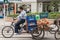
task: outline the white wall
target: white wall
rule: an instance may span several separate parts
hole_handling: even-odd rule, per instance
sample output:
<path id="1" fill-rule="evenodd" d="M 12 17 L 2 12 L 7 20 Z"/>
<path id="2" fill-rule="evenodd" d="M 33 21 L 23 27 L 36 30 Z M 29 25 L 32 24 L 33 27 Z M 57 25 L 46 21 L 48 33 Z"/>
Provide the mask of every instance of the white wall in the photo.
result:
<path id="1" fill-rule="evenodd" d="M 21 0 L 24 2 L 37 2 L 37 0 Z"/>
<path id="2" fill-rule="evenodd" d="M 60 6 L 59 8 L 59 13 L 60 11 Z"/>
<path id="3" fill-rule="evenodd" d="M 37 12 L 37 0 L 23 0 L 19 1 L 15 0 L 16 1 L 11 0 L 10 2 L 19 3 L 31 3 L 31 12 Z"/>
<path id="4" fill-rule="evenodd" d="M 31 3 L 31 12 L 37 12 L 37 2 L 35 3 Z"/>
<path id="5" fill-rule="evenodd" d="M 38 4 L 38 12 L 42 12 L 43 10 L 43 3 L 41 2 L 39 3 Z"/>
<path id="6" fill-rule="evenodd" d="M 7 0 L 10 2 L 18 3 L 27 2 L 37 2 L 37 0 Z"/>

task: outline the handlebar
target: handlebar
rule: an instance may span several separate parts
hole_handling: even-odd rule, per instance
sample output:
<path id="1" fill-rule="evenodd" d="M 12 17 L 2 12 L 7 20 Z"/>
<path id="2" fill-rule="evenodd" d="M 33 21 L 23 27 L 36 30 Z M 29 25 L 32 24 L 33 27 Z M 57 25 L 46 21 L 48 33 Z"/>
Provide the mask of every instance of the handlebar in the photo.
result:
<path id="1" fill-rule="evenodd" d="M 12 25 L 15 21 L 17 19 L 13 17 L 12 20 L 13 20 L 12 23 Z"/>
<path id="2" fill-rule="evenodd" d="M 14 20 L 16 20 L 16 18 L 11 18 Z"/>

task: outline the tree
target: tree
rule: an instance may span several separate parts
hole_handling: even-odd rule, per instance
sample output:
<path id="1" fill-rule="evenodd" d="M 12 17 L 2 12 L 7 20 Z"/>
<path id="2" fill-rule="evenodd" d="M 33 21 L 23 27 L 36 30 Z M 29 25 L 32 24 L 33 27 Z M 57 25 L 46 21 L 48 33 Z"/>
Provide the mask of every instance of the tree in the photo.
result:
<path id="1" fill-rule="evenodd" d="M 58 11 L 59 3 L 60 5 L 60 0 L 51 0 L 50 5 L 51 9 L 54 9 L 54 12 L 57 12 Z M 53 7 L 55 8 L 52 8 Z"/>
<path id="2" fill-rule="evenodd" d="M 4 0 L 4 3 L 8 3 L 8 0 Z"/>

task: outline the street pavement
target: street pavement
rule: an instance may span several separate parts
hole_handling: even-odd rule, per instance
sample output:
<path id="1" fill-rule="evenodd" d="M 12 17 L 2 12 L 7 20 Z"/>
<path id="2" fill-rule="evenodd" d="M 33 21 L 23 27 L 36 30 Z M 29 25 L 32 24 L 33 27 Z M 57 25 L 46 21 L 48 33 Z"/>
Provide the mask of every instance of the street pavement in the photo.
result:
<path id="1" fill-rule="evenodd" d="M 2 29 L 4 26 L 5 25 L 10 25 L 11 23 L 10 22 L 6 22 L 2 19 L 0 19 L 0 40 L 35 40 L 33 39 L 32 39 L 31 35 L 28 33 L 21 33 L 20 35 L 16 35 L 14 34 L 12 38 L 4 38 L 2 35 Z M 54 34 L 50 34 L 49 32 L 45 32 L 45 34 L 44 39 L 41 39 L 44 40 L 57 40 L 54 38 Z M 35 39 L 37 40 L 41 40 L 40 38 Z M 60 39 L 59 38 L 59 40 L 60 40 Z"/>

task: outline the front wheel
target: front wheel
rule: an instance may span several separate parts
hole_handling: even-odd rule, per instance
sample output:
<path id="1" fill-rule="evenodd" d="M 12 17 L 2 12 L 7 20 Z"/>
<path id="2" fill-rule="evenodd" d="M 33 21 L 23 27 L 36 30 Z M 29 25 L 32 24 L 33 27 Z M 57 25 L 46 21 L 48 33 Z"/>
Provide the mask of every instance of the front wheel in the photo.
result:
<path id="1" fill-rule="evenodd" d="M 7 38 L 11 38 L 14 34 L 14 29 L 10 26 L 6 26 L 2 29 L 2 33 L 3 37 Z"/>
<path id="2" fill-rule="evenodd" d="M 60 31 L 56 31 L 54 35 L 56 39 L 60 39 Z"/>

